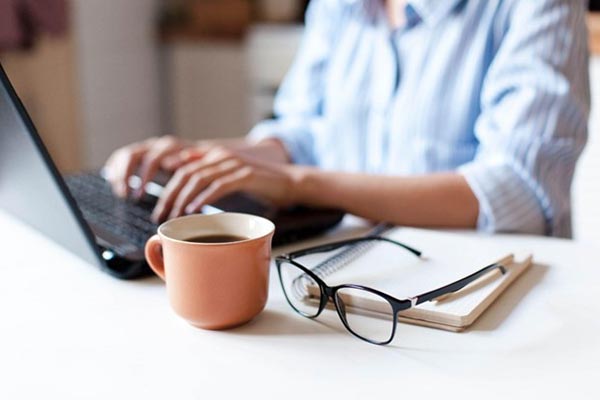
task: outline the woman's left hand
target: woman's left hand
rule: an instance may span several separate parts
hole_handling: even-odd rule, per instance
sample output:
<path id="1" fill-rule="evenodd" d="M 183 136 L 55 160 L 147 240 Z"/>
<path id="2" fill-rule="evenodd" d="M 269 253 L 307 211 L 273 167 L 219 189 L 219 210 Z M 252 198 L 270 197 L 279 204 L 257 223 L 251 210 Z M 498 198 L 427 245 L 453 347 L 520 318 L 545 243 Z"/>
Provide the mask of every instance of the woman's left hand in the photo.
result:
<path id="1" fill-rule="evenodd" d="M 249 193 L 278 205 L 289 205 L 295 202 L 295 188 L 301 168 L 293 165 L 269 162 L 265 162 L 224 147 L 216 147 L 205 153 L 199 153 L 197 159 L 189 157 L 192 161 L 178 168 L 166 186 L 154 210 L 152 217 L 157 222 L 187 214 L 196 213 L 205 205 L 213 202 L 233 192 L 242 191 Z"/>

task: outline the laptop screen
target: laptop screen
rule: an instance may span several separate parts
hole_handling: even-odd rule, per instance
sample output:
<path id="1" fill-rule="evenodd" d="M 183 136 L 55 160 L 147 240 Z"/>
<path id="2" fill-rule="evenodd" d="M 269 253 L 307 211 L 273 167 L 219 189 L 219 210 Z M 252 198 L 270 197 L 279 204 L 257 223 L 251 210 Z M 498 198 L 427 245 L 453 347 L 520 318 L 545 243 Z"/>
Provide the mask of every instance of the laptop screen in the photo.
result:
<path id="1" fill-rule="evenodd" d="M 58 172 L 24 108 L 13 89 L 4 71 L 0 65 L 0 208 L 15 216 L 46 235 L 92 264 L 99 266 L 103 265 L 89 229 L 83 221 Z"/>

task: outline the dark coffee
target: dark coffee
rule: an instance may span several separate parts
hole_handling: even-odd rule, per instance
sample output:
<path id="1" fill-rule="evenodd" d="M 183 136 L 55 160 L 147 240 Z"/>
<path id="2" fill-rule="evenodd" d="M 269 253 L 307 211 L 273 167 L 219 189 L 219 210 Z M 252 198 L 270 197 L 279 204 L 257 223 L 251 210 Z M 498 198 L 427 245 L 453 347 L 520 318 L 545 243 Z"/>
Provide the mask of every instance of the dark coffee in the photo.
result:
<path id="1" fill-rule="evenodd" d="M 240 241 L 249 239 L 241 236 L 234 235 L 222 234 L 215 234 L 211 235 L 205 235 L 195 236 L 184 240 L 188 242 L 201 243 L 227 243 Z"/>

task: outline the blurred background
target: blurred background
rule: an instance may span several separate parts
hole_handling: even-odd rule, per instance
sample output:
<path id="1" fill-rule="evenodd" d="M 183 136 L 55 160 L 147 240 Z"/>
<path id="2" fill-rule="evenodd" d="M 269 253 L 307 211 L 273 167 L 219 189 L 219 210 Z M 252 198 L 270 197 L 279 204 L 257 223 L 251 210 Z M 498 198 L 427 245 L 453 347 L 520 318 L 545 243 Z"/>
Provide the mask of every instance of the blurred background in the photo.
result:
<path id="1" fill-rule="evenodd" d="M 308 0 L 0 0 L 0 59 L 59 167 L 65 172 L 101 166 L 113 149 L 130 142 L 165 133 L 171 133 L 190 138 L 201 138 L 243 136 L 258 120 L 270 116 L 273 96 L 295 54 L 302 31 L 302 20 Z"/>
<path id="2" fill-rule="evenodd" d="M 153 136 L 169 133 L 192 139 L 242 136 L 257 122 L 271 115 L 273 97 L 297 50 L 303 29 L 303 15 L 309 0 L 0 0 L 0 59 L 60 169 L 64 172 L 100 167 L 116 147 Z M 590 70 L 592 78 L 593 110 L 590 122 L 590 141 L 578 169 L 574 187 L 575 236 L 581 240 L 597 240 L 600 236 L 600 156 L 600 114 L 598 106 L 600 97 L 600 13 L 590 12 L 588 22 L 592 55 Z M 591 1 L 590 10 L 600 10 L 600 1 Z"/>

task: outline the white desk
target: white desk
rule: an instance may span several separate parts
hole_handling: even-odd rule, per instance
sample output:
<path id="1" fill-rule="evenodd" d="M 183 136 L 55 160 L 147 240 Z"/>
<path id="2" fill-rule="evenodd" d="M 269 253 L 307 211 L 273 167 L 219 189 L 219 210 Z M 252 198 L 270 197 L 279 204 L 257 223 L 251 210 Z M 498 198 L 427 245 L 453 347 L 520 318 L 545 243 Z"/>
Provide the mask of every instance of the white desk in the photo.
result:
<path id="1" fill-rule="evenodd" d="M 573 399 L 599 398 L 600 356 L 600 271 L 596 249 L 568 241 L 526 237 L 497 237 L 509 246 L 531 247 L 541 265 L 536 265 L 509 289 L 468 332 L 460 334 L 400 324 L 395 341 L 388 347 L 372 346 L 349 335 L 332 312 L 315 322 L 295 315 L 286 303 L 274 278 L 266 310 L 250 324 L 227 332 L 199 331 L 174 316 L 168 305 L 163 284 L 156 277 L 138 281 L 120 281 L 103 274 L 0 211 L 0 316 L 0 399 L 41 398 L 129 399 L 296 398 L 311 399 L 324 396 L 339 398 L 384 398 L 408 398 L 413 395 L 422 398 L 472 398 L 530 397 L 536 399 L 565 397 Z"/>

